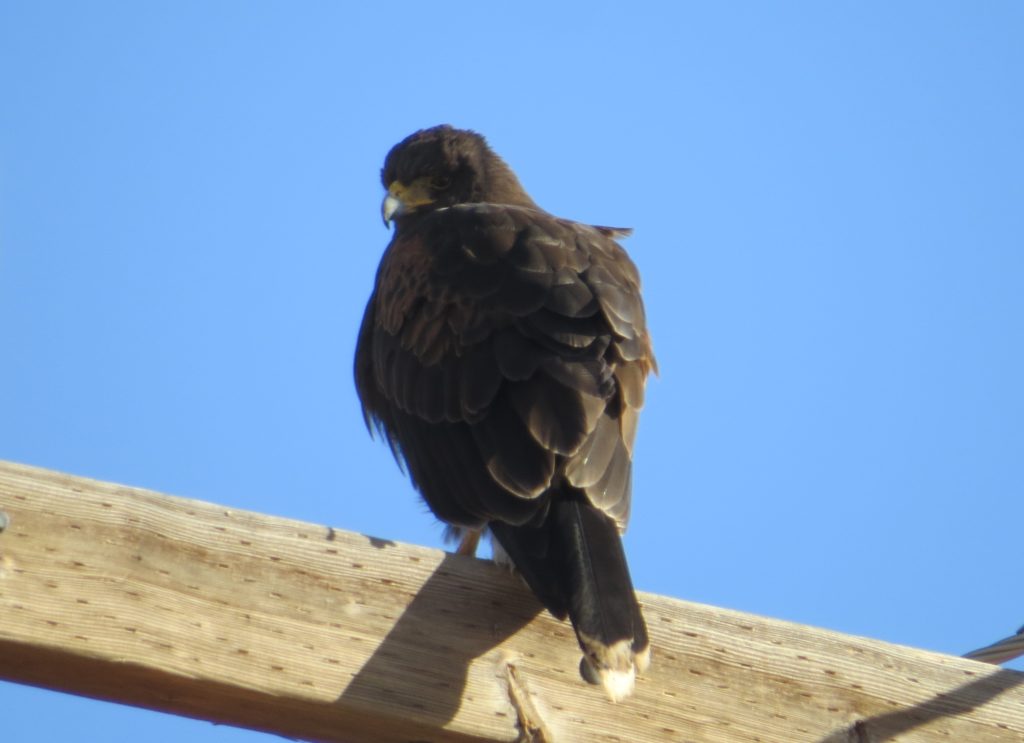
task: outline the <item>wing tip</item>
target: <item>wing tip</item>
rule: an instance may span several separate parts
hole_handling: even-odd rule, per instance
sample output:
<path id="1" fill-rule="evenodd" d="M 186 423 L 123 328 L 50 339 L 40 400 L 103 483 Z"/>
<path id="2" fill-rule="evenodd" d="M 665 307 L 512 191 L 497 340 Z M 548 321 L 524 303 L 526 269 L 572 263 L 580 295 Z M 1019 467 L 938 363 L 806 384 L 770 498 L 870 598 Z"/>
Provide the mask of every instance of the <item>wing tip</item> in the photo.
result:
<path id="1" fill-rule="evenodd" d="M 616 227 L 601 225 L 591 225 L 594 229 L 603 235 L 615 239 L 621 239 L 626 238 L 632 235 L 634 231 L 632 227 Z"/>

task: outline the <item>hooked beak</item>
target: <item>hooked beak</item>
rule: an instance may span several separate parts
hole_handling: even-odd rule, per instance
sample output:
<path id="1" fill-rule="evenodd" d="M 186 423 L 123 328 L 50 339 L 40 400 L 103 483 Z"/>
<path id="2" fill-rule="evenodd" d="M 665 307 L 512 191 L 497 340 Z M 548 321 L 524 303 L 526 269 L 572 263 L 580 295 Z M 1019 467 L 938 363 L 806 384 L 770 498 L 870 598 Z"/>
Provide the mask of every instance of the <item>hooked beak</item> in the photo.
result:
<path id="1" fill-rule="evenodd" d="M 428 178 L 420 178 L 407 185 L 396 180 L 389 185 L 387 194 L 383 200 L 381 212 L 384 223 L 387 227 L 394 217 L 404 214 L 426 205 L 433 203 L 433 198 L 430 193 Z"/>
<path id="2" fill-rule="evenodd" d="M 383 221 L 386 227 L 389 226 L 394 215 L 401 212 L 402 202 L 394 195 L 389 191 L 382 203 L 381 212 Z"/>

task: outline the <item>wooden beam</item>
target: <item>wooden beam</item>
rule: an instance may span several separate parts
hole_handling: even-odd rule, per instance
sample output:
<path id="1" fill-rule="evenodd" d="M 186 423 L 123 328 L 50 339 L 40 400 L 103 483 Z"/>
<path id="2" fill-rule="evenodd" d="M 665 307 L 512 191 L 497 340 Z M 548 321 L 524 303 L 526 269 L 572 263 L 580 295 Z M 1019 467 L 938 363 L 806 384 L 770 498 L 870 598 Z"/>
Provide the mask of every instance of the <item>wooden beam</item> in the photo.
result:
<path id="1" fill-rule="evenodd" d="M 298 738 L 325 741 L 692 741 L 727 742 L 963 741 L 997 743 L 1024 740 L 1024 674 L 971 661 L 647 594 L 641 596 L 652 634 L 653 662 L 632 699 L 614 706 L 578 676 L 579 655 L 570 627 L 545 615 L 517 578 L 487 562 L 294 521 L 0 462 L 0 508 L 9 519 L 0 536 L 0 678 Z"/>

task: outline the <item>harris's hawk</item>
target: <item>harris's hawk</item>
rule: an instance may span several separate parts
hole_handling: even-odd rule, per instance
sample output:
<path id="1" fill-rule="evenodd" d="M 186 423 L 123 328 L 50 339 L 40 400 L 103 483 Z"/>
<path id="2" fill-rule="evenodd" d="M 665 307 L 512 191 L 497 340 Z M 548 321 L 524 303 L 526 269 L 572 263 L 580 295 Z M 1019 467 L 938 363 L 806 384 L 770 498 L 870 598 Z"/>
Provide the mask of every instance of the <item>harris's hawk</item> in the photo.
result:
<path id="1" fill-rule="evenodd" d="M 508 557 L 543 604 L 558 618 L 569 616 L 584 654 L 580 671 L 616 701 L 629 695 L 649 660 L 648 634 L 633 588 L 620 537 L 630 512 L 632 449 L 647 376 L 655 367 L 636 268 L 615 238 L 629 232 L 585 225 L 556 217 L 538 207 L 503 160 L 474 132 L 439 126 L 414 133 L 390 150 L 382 170 L 384 221 L 395 223 L 394 235 L 383 256 L 361 326 L 355 358 L 355 379 L 367 424 L 375 426 L 388 441 L 432 511 L 473 546 L 481 530 L 490 530 L 497 557 Z"/>

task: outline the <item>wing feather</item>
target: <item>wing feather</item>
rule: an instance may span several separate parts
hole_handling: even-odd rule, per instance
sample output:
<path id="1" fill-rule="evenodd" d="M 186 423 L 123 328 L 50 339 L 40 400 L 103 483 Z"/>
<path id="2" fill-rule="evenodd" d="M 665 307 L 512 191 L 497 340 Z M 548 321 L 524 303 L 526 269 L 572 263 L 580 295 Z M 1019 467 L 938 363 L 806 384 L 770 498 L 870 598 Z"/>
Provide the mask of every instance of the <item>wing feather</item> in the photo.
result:
<path id="1" fill-rule="evenodd" d="M 418 488 L 440 518 L 462 525 L 495 520 L 519 524 L 545 511 L 549 493 L 564 481 L 623 527 L 629 513 L 631 456 L 637 416 L 648 371 L 654 367 L 635 268 L 609 232 L 558 219 L 534 209 L 479 203 L 438 210 L 391 243 L 384 257 L 359 336 L 356 360 L 357 386 L 368 421 L 376 423 L 405 461 Z"/>

